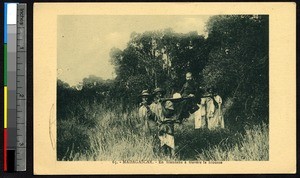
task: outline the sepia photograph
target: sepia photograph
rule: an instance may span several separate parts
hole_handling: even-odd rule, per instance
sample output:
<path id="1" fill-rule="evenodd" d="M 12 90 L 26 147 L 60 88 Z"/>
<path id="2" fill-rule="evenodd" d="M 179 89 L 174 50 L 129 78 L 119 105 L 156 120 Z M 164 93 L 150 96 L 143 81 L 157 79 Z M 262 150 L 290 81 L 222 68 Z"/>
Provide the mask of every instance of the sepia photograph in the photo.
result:
<path id="1" fill-rule="evenodd" d="M 218 161 L 269 161 L 269 153 L 269 19 L 268 15 L 241 15 L 175 16 L 126 16 L 60 15 L 57 20 L 57 160 L 66 161 L 78 161 L 82 160 L 95 161 L 142 161 L 161 160 Z"/>
<path id="2" fill-rule="evenodd" d="M 34 10 L 34 175 L 65 174 L 242 174 L 265 173 L 294 173 L 296 164 L 295 69 L 295 5 L 290 3 L 53 3 L 35 3 Z"/>

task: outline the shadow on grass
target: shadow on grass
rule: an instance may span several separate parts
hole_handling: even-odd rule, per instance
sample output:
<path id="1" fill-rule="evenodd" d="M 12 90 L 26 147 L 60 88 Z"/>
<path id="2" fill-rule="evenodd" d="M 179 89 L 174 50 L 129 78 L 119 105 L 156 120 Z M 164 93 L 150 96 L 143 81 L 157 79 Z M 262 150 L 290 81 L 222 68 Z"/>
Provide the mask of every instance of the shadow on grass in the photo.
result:
<path id="1" fill-rule="evenodd" d="M 198 155 L 202 153 L 202 150 L 205 150 L 217 145 L 222 147 L 223 146 L 229 147 L 235 144 L 241 139 L 242 139 L 242 135 L 240 134 L 234 134 L 229 131 L 230 130 L 224 129 L 213 130 L 203 129 L 194 129 L 191 125 L 189 126 L 181 125 L 183 126 L 177 126 L 177 132 L 175 135 L 176 149 L 176 153 L 177 157 L 181 160 L 196 160 Z"/>

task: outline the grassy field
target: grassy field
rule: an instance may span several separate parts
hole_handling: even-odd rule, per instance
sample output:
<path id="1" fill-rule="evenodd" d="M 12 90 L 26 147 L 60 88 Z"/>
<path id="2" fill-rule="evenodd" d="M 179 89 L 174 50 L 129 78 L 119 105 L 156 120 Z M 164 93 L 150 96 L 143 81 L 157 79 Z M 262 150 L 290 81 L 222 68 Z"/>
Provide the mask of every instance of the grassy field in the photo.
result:
<path id="1" fill-rule="evenodd" d="M 157 150 L 158 140 L 145 133 L 142 127 L 143 123 L 137 116 L 137 110 L 124 109 L 121 105 L 116 105 L 112 108 L 105 107 L 105 104 L 95 104 L 81 103 L 68 110 L 65 118 L 57 118 L 57 132 L 58 138 L 57 159 L 62 161 L 81 160 L 101 161 L 110 160 L 165 160 L 170 158 L 164 157 L 158 154 Z M 269 133 L 267 124 L 256 125 L 239 132 L 234 132 L 227 129 L 211 131 L 203 129 L 194 130 L 194 123 L 193 119 L 189 119 L 181 125 L 175 125 L 175 135 L 176 155 L 174 160 L 269 160 Z"/>

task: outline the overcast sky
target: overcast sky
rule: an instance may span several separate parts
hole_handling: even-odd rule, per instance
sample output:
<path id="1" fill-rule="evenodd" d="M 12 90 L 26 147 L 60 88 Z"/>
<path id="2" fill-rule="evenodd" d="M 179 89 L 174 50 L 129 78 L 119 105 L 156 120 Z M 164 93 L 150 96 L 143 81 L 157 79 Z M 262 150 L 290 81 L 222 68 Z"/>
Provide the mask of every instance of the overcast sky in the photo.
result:
<path id="1" fill-rule="evenodd" d="M 57 46 L 58 45 L 57 54 L 58 78 L 68 83 L 72 86 L 77 84 L 82 81 L 83 78 L 91 75 L 95 75 L 103 78 L 104 79 L 113 79 L 115 75 L 113 66 L 110 63 L 109 51 L 112 47 L 116 47 L 122 50 L 125 48 L 132 32 L 136 32 L 141 33 L 145 31 L 159 30 L 168 28 L 172 28 L 175 32 L 182 33 L 186 33 L 192 31 L 196 31 L 200 34 L 205 34 L 205 24 L 210 16 L 155 16 L 153 15 L 141 16 L 78 16 L 69 15 L 69 16 L 58 16 Z"/>

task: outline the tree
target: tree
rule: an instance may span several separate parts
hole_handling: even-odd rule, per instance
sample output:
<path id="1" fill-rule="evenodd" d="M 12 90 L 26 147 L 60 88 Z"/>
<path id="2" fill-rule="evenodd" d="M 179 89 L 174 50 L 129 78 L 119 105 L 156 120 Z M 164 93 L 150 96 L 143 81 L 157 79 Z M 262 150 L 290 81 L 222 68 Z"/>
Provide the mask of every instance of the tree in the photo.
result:
<path id="1" fill-rule="evenodd" d="M 156 87 L 162 87 L 166 89 L 169 94 L 174 92 L 174 88 L 180 88 L 185 79 L 184 74 L 188 71 L 192 71 L 199 78 L 206 63 L 208 52 L 205 40 L 203 36 L 197 34 L 197 32 L 192 32 L 185 34 L 176 33 L 171 29 L 164 29 L 166 30 L 152 31 L 147 31 L 143 33 L 137 33 L 133 32 L 126 48 L 122 51 L 119 49 L 113 48 L 111 51 L 111 58 L 112 62 L 115 66 L 117 75 L 116 80 L 119 84 L 119 86 L 124 92 L 133 97 L 143 89 L 153 89 Z"/>
<path id="2" fill-rule="evenodd" d="M 243 15 L 239 16 L 235 15 L 231 15 L 227 16 L 215 16 L 210 19 L 207 25 L 208 35 L 207 43 L 211 46 L 208 63 L 203 71 L 204 81 L 206 86 L 213 86 L 217 87 L 221 95 L 234 101 L 231 109 L 228 113 L 232 120 L 237 117 L 244 118 L 243 123 L 247 117 L 247 120 L 254 121 L 258 118 L 267 121 L 269 104 L 269 77 L 268 73 L 269 61 L 269 45 L 268 16 L 261 16 Z"/>

